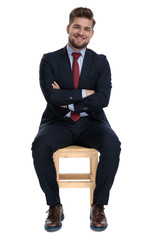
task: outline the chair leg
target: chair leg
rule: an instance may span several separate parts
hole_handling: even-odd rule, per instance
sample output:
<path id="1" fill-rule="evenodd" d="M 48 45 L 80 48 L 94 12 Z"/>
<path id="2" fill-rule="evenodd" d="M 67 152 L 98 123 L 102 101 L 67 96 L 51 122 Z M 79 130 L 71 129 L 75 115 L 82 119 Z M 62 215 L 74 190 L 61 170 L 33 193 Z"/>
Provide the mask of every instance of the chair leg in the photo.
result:
<path id="1" fill-rule="evenodd" d="M 94 189 L 92 186 L 90 189 L 90 205 L 92 205 L 93 201 L 93 197 Z"/>
<path id="2" fill-rule="evenodd" d="M 96 177 L 96 173 L 98 162 L 98 152 L 96 153 L 97 152 L 93 153 L 91 158 L 90 159 L 90 175 L 92 179 L 90 180 L 93 181 L 93 187 L 90 188 L 90 205 L 92 205 L 93 201 L 93 197 L 95 186 L 96 186 L 95 181 Z"/>
<path id="3" fill-rule="evenodd" d="M 58 153 L 54 153 L 53 156 L 53 158 L 55 166 L 57 178 L 57 182 L 59 186 L 59 154 Z"/>

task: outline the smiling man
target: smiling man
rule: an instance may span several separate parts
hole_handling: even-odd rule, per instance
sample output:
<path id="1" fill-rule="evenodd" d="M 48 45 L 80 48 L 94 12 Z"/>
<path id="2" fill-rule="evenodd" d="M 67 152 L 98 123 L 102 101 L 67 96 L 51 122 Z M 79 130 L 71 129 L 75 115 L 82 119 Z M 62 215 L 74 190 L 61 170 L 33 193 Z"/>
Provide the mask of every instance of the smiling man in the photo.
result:
<path id="1" fill-rule="evenodd" d="M 94 33 L 93 28 L 93 22 L 86 18 L 81 18 L 79 17 L 75 19 L 73 23 L 67 26 L 67 32 L 69 35 L 69 41 L 68 45 L 74 49 L 75 49 L 75 51 L 84 49 L 88 44 Z"/>
<path id="2" fill-rule="evenodd" d="M 64 219 L 63 208 L 60 198 L 58 185 L 56 179 L 56 172 L 53 159 L 52 160 L 53 153 L 59 149 L 72 145 L 79 145 L 94 148 L 98 150 L 100 155 L 96 176 L 96 186 L 90 211 L 90 217 L 91 219 L 90 226 L 92 230 L 99 231 L 105 230 L 108 226 L 106 217 L 104 211 L 104 205 L 108 205 L 109 195 L 119 164 L 120 146 L 120 142 L 117 136 L 111 127 L 104 112 L 103 108 L 108 106 L 110 97 L 111 87 L 111 75 L 109 63 L 105 55 L 99 55 L 87 47 L 94 33 L 94 28 L 95 22 L 92 11 L 87 8 L 76 8 L 70 13 L 69 24 L 67 27 L 68 39 L 68 44 L 63 48 L 57 51 L 49 53 L 43 55 L 40 65 L 40 85 L 44 96 L 47 102 L 47 105 L 42 117 L 39 130 L 32 144 L 32 153 L 36 172 L 42 189 L 45 194 L 47 205 L 49 205 L 48 215 L 45 224 L 46 231 L 54 231 L 59 230 L 62 226 L 62 220 Z M 83 212 L 83 206 L 79 203 L 77 208 L 81 207 Z"/>

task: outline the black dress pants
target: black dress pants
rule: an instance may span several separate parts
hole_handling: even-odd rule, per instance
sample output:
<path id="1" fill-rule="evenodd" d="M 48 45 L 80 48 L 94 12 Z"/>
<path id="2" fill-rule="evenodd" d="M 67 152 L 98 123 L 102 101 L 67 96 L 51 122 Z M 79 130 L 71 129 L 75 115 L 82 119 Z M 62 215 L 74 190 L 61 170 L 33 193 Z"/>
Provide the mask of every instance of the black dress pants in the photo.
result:
<path id="1" fill-rule="evenodd" d="M 107 205 L 109 198 L 109 193 L 113 183 L 118 167 L 119 163 L 120 147 L 120 142 L 117 136 L 108 123 L 95 120 L 89 117 L 84 117 L 80 118 L 77 122 L 73 122 L 70 118 L 65 117 L 63 120 L 45 126 L 40 129 L 32 144 L 32 154 L 34 162 L 34 166 L 39 180 L 40 185 L 46 197 L 47 205 L 53 205 L 60 202 L 59 191 L 58 185 L 56 179 L 56 172 L 52 156 L 55 151 L 61 148 L 66 147 L 72 145 L 78 145 L 97 149 L 100 153 L 100 157 L 97 169 L 96 178 L 96 187 L 94 192 L 93 201 L 99 203 L 103 205 Z"/>

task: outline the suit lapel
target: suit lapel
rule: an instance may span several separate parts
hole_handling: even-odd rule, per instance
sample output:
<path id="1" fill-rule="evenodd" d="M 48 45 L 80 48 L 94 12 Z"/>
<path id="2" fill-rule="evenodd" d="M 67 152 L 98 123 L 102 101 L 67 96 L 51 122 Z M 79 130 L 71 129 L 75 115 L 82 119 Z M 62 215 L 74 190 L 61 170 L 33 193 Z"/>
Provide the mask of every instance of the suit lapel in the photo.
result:
<path id="1" fill-rule="evenodd" d="M 61 65 L 63 73 L 63 74 L 65 77 L 66 81 L 68 85 L 68 88 L 74 89 L 74 86 L 72 72 L 70 62 L 67 51 L 66 47 L 65 47 L 61 50 L 60 54 L 63 59 L 62 58 Z"/>
<path id="2" fill-rule="evenodd" d="M 89 72 L 91 60 L 92 52 L 88 49 L 86 49 L 85 57 L 84 58 L 81 72 L 79 82 L 79 87 L 77 88 L 81 89 L 83 85 L 84 87 L 85 85 L 85 81 L 87 76 Z"/>

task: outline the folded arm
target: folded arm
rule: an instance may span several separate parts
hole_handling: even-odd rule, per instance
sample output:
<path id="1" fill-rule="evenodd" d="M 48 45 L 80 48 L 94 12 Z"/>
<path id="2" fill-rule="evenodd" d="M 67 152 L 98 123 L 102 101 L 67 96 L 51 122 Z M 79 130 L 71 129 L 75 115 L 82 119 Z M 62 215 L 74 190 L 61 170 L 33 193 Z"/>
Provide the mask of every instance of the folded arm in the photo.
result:
<path id="1" fill-rule="evenodd" d="M 99 70 L 99 76 L 96 83 L 96 87 L 95 90 L 93 90 L 85 89 L 86 93 L 86 97 L 84 99 L 82 96 L 82 89 L 76 89 L 70 90 L 60 89 L 60 88 L 56 82 L 55 76 L 48 59 L 46 55 L 44 55 L 41 61 L 40 66 L 40 85 L 45 98 L 47 102 L 52 104 L 56 106 L 65 107 L 70 104 L 74 104 L 75 113 L 76 112 L 83 112 L 91 110 L 96 108 L 100 108 L 107 107 L 109 102 L 111 89 L 111 75 L 109 63 L 105 57 L 101 58 L 101 67 Z"/>
<path id="2" fill-rule="evenodd" d="M 74 103 L 74 111 L 78 113 L 79 112 L 86 112 L 92 110 L 98 110 L 108 106 L 111 92 L 112 85 L 111 84 L 111 73 L 109 64 L 106 58 L 105 58 L 101 68 L 99 72 L 99 77 L 97 81 L 95 92 L 94 94 L 89 95 L 81 100 Z"/>
<path id="3" fill-rule="evenodd" d="M 70 104 L 81 100 L 82 98 L 82 90 L 80 89 L 75 90 L 55 89 L 52 86 L 52 85 L 56 79 L 55 78 L 53 70 L 48 60 L 46 55 L 44 55 L 41 61 L 40 66 L 40 72 L 39 70 L 40 78 L 40 85 L 44 96 L 47 102 L 52 104 L 56 106 L 61 106 Z"/>
<path id="4" fill-rule="evenodd" d="M 95 91 L 94 90 L 82 89 L 82 98 L 88 97 L 89 96 L 95 93 Z M 52 82 L 52 85 L 53 89 L 60 89 L 60 87 L 56 81 L 55 80 L 53 84 Z M 69 104 L 69 107 L 70 110 L 74 111 L 74 105 L 73 104 Z M 66 105 L 64 105 L 62 106 L 59 107 L 67 108 L 68 106 Z"/>

